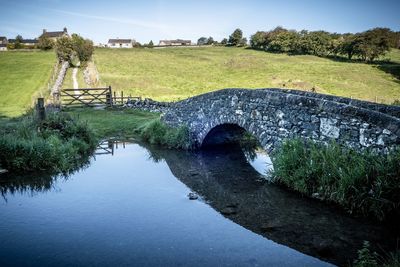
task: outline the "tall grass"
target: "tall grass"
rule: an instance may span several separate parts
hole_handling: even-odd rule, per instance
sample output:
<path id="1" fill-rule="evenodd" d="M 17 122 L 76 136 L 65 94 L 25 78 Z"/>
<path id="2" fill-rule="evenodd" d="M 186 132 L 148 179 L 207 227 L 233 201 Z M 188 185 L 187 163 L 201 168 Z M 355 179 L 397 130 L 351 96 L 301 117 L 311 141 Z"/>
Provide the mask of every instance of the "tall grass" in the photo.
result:
<path id="1" fill-rule="evenodd" d="M 383 221 L 386 217 L 399 216 L 400 198 L 400 150 L 393 151 L 386 155 L 378 155 L 367 151 L 362 153 L 342 147 L 334 142 L 326 146 L 296 139 L 287 141 L 274 153 L 274 178 L 276 182 L 283 184 L 296 191 L 309 196 L 313 196 L 340 204 L 351 213 L 369 216 Z"/>
<path id="2" fill-rule="evenodd" d="M 92 131 L 87 124 L 72 118 L 70 115 L 61 113 L 47 115 L 47 119 L 41 122 L 37 121 L 31 116 L 25 117 L 7 125 L 3 125 L 0 137 L 0 167 L 4 168 L 12 172 L 21 172 L 43 170 L 62 172 L 66 172 L 74 168 L 90 155 L 97 142 Z"/>
<path id="3" fill-rule="evenodd" d="M 191 144 L 189 136 L 189 132 L 187 127 L 182 126 L 178 128 L 173 128 L 168 126 L 164 123 L 159 120 L 161 119 L 155 119 L 147 123 L 137 129 L 139 133 L 143 140 L 149 142 L 150 144 L 154 144 L 164 146 L 169 148 L 188 149 L 190 148 Z"/>
<path id="4" fill-rule="evenodd" d="M 160 114 L 143 111 L 124 109 L 95 110 L 91 109 L 82 109 L 71 111 L 70 113 L 77 116 L 82 120 L 86 121 L 93 129 L 98 138 L 108 138 L 112 137 L 125 138 L 140 138 L 149 143 L 159 145 L 170 148 L 186 149 L 190 148 L 190 137 L 187 127 L 172 128 L 163 123 L 160 119 Z"/>

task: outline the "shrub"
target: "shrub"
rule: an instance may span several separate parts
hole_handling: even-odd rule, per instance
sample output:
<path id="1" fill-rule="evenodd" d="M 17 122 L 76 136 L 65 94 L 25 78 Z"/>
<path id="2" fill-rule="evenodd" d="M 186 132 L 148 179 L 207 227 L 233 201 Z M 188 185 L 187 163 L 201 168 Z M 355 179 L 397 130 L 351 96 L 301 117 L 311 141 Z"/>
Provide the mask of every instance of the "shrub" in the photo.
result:
<path id="1" fill-rule="evenodd" d="M 3 133 L 0 137 L 0 165 L 12 172 L 16 172 L 46 170 L 61 172 L 67 172 L 77 166 L 90 155 L 91 151 L 95 148 L 96 140 L 92 131 L 87 125 L 74 119 L 69 115 L 61 113 L 49 114 L 48 118 L 42 122 L 37 121 L 31 117 L 27 117 L 14 124 L 3 129 Z"/>
<path id="2" fill-rule="evenodd" d="M 143 139 L 151 144 L 155 144 L 165 146 L 169 148 L 175 148 L 186 149 L 190 148 L 190 144 L 189 132 L 187 127 L 172 128 L 160 121 L 160 119 L 156 119 L 151 121 L 139 129 L 139 134 Z"/>
<path id="3" fill-rule="evenodd" d="M 390 215 L 395 216 L 400 206 L 400 150 L 393 151 L 386 155 L 378 155 L 368 151 L 360 153 L 350 149 L 344 148 L 335 143 L 325 146 L 296 139 L 287 141 L 274 153 L 274 180 L 310 197 L 314 194 L 323 199 L 337 203 L 346 208 L 349 212 L 369 216 L 382 220 Z"/>

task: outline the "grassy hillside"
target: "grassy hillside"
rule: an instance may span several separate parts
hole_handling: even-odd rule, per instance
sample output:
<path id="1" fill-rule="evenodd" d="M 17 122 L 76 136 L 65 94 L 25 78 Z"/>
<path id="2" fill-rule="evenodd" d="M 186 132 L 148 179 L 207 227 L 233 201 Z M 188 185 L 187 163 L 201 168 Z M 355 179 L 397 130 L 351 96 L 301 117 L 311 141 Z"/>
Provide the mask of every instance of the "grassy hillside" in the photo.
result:
<path id="1" fill-rule="evenodd" d="M 26 109 L 30 107 L 33 101 L 32 97 L 41 90 L 45 91 L 56 59 L 54 52 L 0 52 L 0 116 L 17 116 L 23 113 Z"/>
<path id="2" fill-rule="evenodd" d="M 400 51 L 396 50 L 385 56 L 397 59 L 397 64 L 391 64 L 384 66 L 360 63 L 342 62 L 308 55 L 292 56 L 281 54 L 275 54 L 239 48 L 213 47 L 209 48 L 179 48 L 157 49 L 133 49 L 125 50 L 99 49 L 95 50 L 94 59 L 100 74 L 101 84 L 110 85 L 116 90 L 122 90 L 127 94 L 149 97 L 160 100 L 175 100 L 222 88 L 236 87 L 253 88 L 271 87 L 294 88 L 308 90 L 314 87 L 319 92 L 387 103 L 391 103 L 396 99 L 400 99 L 400 81 L 393 75 L 393 71 L 398 71 L 400 64 Z"/>

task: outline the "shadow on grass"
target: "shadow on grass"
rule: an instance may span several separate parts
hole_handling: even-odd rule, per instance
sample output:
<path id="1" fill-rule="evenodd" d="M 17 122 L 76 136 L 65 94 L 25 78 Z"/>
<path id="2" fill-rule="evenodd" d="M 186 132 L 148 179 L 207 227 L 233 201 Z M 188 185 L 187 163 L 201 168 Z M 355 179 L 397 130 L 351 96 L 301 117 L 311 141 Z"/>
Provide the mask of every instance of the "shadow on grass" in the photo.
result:
<path id="1" fill-rule="evenodd" d="M 346 63 L 354 63 L 361 64 L 359 63 L 367 64 L 373 66 L 378 69 L 391 75 L 395 78 L 395 82 L 400 84 L 400 63 L 391 61 L 386 59 L 387 60 L 376 60 L 372 62 L 366 62 L 363 60 L 358 58 L 348 59 L 347 57 L 339 56 L 317 56 L 319 57 L 328 59 L 332 61 Z M 294 56 L 307 55 L 309 54 L 293 53 L 284 53 L 272 51 L 266 51 L 262 49 L 258 49 L 249 47 L 244 48 L 247 49 L 261 52 L 265 52 L 273 54 L 285 54 L 289 56 Z"/>

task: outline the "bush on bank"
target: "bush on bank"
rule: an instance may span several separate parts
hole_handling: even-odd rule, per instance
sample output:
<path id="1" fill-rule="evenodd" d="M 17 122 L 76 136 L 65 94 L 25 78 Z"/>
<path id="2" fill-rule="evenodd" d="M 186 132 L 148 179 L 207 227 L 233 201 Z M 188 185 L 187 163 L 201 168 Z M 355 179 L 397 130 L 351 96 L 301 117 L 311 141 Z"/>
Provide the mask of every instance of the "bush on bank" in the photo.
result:
<path id="1" fill-rule="evenodd" d="M 371 216 L 381 221 L 388 217 L 399 216 L 400 198 L 400 150 L 393 151 L 386 155 L 378 155 L 368 151 L 360 153 L 350 149 L 344 148 L 333 142 L 326 146 L 296 139 L 285 141 L 274 155 L 274 180 L 290 188 L 303 194 L 338 203 L 351 213 L 367 216 Z"/>
<path id="2" fill-rule="evenodd" d="M 138 128 L 138 131 L 143 140 L 152 144 L 164 146 L 170 148 L 189 149 L 191 145 L 188 128 L 183 126 L 182 127 L 174 128 L 168 126 L 164 123 L 159 120 L 161 119 L 155 119 L 151 121 Z"/>
<path id="3" fill-rule="evenodd" d="M 87 124 L 72 118 L 70 115 L 63 113 L 48 114 L 48 116 L 44 121 L 40 122 L 30 116 L 25 117 L 15 122 L 4 125 L 0 131 L 0 167 L 8 170 L 11 172 L 19 172 L 45 170 L 61 172 L 66 172 L 78 166 L 84 159 L 88 157 L 95 147 L 97 141 L 92 131 Z"/>

